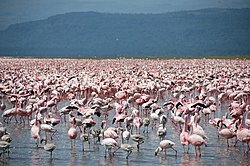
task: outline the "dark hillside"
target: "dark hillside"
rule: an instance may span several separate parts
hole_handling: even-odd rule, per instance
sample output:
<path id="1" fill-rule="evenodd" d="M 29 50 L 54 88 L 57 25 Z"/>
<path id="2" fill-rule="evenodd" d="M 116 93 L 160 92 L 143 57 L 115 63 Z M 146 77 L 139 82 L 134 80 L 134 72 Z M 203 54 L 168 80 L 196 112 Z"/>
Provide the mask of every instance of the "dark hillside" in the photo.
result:
<path id="1" fill-rule="evenodd" d="M 47 57 L 101 57 L 105 58 L 118 57 L 196 57 L 226 55 L 250 55 L 250 9 L 203 9 L 205 10 L 188 11 L 158 14 L 110 14 L 91 12 L 86 12 L 70 13 L 54 16 L 44 20 L 15 24 L 10 26 L 5 30 L 0 32 L 0 56 L 24 56 Z"/>

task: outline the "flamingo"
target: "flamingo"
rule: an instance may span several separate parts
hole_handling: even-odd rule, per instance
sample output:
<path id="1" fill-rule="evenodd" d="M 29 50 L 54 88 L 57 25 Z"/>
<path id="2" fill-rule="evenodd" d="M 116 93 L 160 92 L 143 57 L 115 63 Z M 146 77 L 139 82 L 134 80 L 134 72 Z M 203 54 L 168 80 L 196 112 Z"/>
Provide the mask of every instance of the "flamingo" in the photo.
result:
<path id="1" fill-rule="evenodd" d="M 7 128 L 5 127 L 0 127 L 0 137 L 1 137 L 7 133 Z"/>
<path id="2" fill-rule="evenodd" d="M 138 130 L 138 133 L 140 133 L 140 129 L 143 124 L 142 118 L 141 118 L 137 116 L 136 116 L 133 121 L 133 126 L 134 126 L 136 130 L 136 134 Z"/>
<path id="3" fill-rule="evenodd" d="M 102 129 L 101 134 L 102 132 L 102 137 L 103 139 L 107 138 L 111 138 L 115 139 L 119 138 L 119 136 L 116 131 L 118 129 L 111 127 L 110 126 L 107 130 L 106 127 L 107 124 L 105 123 L 107 123 L 104 119 L 101 124 Z"/>
<path id="4" fill-rule="evenodd" d="M 2 150 L 2 153 L 0 153 L 0 156 L 5 153 L 6 153 L 6 150 L 9 156 L 9 153 L 10 143 L 6 141 L 0 141 L 0 150 Z"/>
<path id="5" fill-rule="evenodd" d="M 90 140 L 89 133 L 84 133 L 84 132 L 80 135 L 80 139 L 82 142 L 82 146 L 83 152 L 85 150 L 84 147 L 84 142 L 88 142 L 89 146 L 90 149 L 90 142 L 89 138 Z"/>
<path id="6" fill-rule="evenodd" d="M 195 148 L 196 156 L 199 156 L 197 155 L 201 156 L 200 146 L 206 143 L 204 139 L 199 135 L 193 133 L 193 126 L 191 126 L 191 130 L 188 136 L 188 143 L 194 146 Z"/>
<path id="7" fill-rule="evenodd" d="M 152 113 L 151 111 L 150 118 L 152 121 L 152 129 L 155 128 L 156 128 L 156 124 L 159 118 L 159 115 L 157 113 L 153 112 Z"/>
<path id="8" fill-rule="evenodd" d="M 166 136 L 167 130 L 162 123 L 161 125 L 160 123 L 158 130 L 157 131 L 157 135 L 160 139 L 161 140 Z"/>
<path id="9" fill-rule="evenodd" d="M 80 132 L 81 131 L 81 127 L 83 124 L 82 120 L 77 118 L 75 118 L 75 116 L 72 110 L 69 114 L 70 116 L 69 117 L 69 121 L 70 123 L 75 125 L 75 126 L 79 128 Z"/>
<path id="10" fill-rule="evenodd" d="M 96 125 L 96 122 L 91 118 L 87 118 L 83 120 L 82 123 L 84 127 L 85 128 L 89 128 L 89 129 Z"/>
<path id="11" fill-rule="evenodd" d="M 126 118 L 129 116 L 123 113 L 121 114 L 116 114 L 113 119 L 112 124 L 116 123 L 117 125 L 119 122 L 120 126 L 121 128 L 121 123 L 124 122 L 125 118 Z"/>
<path id="12" fill-rule="evenodd" d="M 55 126 L 59 124 L 60 123 L 60 119 L 59 119 L 52 117 L 52 113 L 50 112 L 49 111 L 47 118 L 44 118 L 45 123 L 50 125 L 54 127 Z"/>
<path id="13" fill-rule="evenodd" d="M 245 125 L 249 128 L 250 128 L 250 105 L 248 105 L 246 111 L 245 121 Z"/>
<path id="14" fill-rule="evenodd" d="M 45 150 L 51 153 L 51 155 L 50 155 L 52 159 L 52 153 L 56 147 L 54 143 L 47 143 L 47 140 L 45 139 L 41 139 L 40 143 L 42 144 L 44 140 L 45 144 L 44 147 L 44 151 Z"/>
<path id="15" fill-rule="evenodd" d="M 167 116 L 166 115 L 162 115 L 161 114 L 159 123 L 162 124 L 163 124 L 164 128 L 167 122 Z"/>
<path id="16" fill-rule="evenodd" d="M 222 121 L 217 122 L 220 123 L 218 130 L 219 135 L 227 139 L 227 145 L 229 148 L 229 144 L 228 140 L 231 139 L 236 136 L 236 135 L 235 131 L 234 131 L 232 126 L 226 126 Z M 224 125 L 227 127 L 223 129 L 222 128 L 223 124 Z"/>
<path id="17" fill-rule="evenodd" d="M 171 117 L 173 121 L 173 122 L 177 127 L 178 123 L 181 131 L 181 124 L 185 123 L 184 122 L 184 119 L 179 115 L 182 114 L 178 111 L 183 109 L 180 108 L 178 109 L 174 109 L 174 114 L 171 110 L 170 114 L 171 112 Z M 177 113 L 178 112 L 180 113 Z"/>
<path id="18" fill-rule="evenodd" d="M 171 149 L 175 151 L 176 154 L 174 155 L 177 156 L 177 150 L 172 147 L 176 144 L 175 143 L 169 140 L 163 140 L 160 142 L 160 146 L 155 150 L 155 155 L 156 157 L 160 150 L 161 151 L 165 150 L 165 158 L 166 156 L 166 151 L 167 149 Z"/>
<path id="19" fill-rule="evenodd" d="M 107 153 L 111 156 L 111 149 L 115 147 L 118 147 L 118 150 L 120 148 L 119 144 L 112 138 L 106 138 L 102 140 L 101 143 L 105 148 L 105 154 L 104 157 L 106 158 L 107 157 L 106 152 L 107 154 L 106 150 L 107 151 L 109 152 Z M 113 154 L 115 153 L 114 151 Z"/>
<path id="20" fill-rule="evenodd" d="M 37 116 L 36 117 L 35 122 L 31 128 L 31 136 L 38 141 L 37 142 L 36 144 L 38 148 L 38 145 L 40 137 L 40 130 L 38 126 L 38 119 L 37 121 L 38 116 Z M 36 113 L 36 115 L 38 114 L 38 110 Z"/>
<path id="21" fill-rule="evenodd" d="M 126 132 L 127 130 L 124 131 L 122 128 L 121 132 L 122 130 L 121 135 L 121 139 L 122 137 L 121 141 L 121 145 L 120 146 L 123 151 L 127 152 L 127 154 L 126 159 L 128 159 L 129 155 L 133 152 L 131 151 L 135 148 L 131 145 L 129 144 L 124 144 L 124 137 L 127 141 L 128 140 L 130 135 L 129 131 L 128 133 L 125 134 L 123 133 Z M 128 134 L 129 133 L 129 135 L 126 135 Z"/>
<path id="22" fill-rule="evenodd" d="M 2 111 L 6 109 L 6 105 L 4 101 L 4 96 L 2 94 L 1 98 L 2 97 L 0 106 L 0 110 L 2 110 Z"/>
<path id="23" fill-rule="evenodd" d="M 127 152 L 126 160 L 127 158 L 128 160 L 129 155 L 133 152 L 131 151 L 135 148 L 131 145 L 129 144 L 121 144 L 121 149 L 126 152 Z"/>
<path id="24" fill-rule="evenodd" d="M 45 133 L 46 139 L 47 141 L 47 132 L 52 133 L 51 138 L 52 141 L 54 134 L 58 131 L 51 126 L 52 125 L 45 124 L 41 124 L 40 126 L 42 131 L 43 130 Z"/>
<path id="25" fill-rule="evenodd" d="M 150 124 L 150 119 L 146 117 L 144 118 L 143 119 L 144 130 L 143 133 L 145 132 L 145 126 L 147 129 L 147 134 L 148 132 L 148 127 Z"/>
<path id="26" fill-rule="evenodd" d="M 194 122 L 192 123 L 193 133 L 201 136 L 202 138 L 207 139 L 208 139 L 208 138 L 205 133 L 203 129 L 199 124 L 198 126 L 198 115 L 199 114 L 195 113 L 194 118 Z"/>
<path id="27" fill-rule="evenodd" d="M 95 139 L 98 138 L 98 140 L 96 141 L 100 142 L 100 138 L 99 135 L 101 134 L 101 130 L 100 129 L 92 128 L 90 131 L 91 136 L 92 134 L 94 141 L 94 145 L 96 143 Z"/>
<path id="28" fill-rule="evenodd" d="M 79 108 L 74 105 L 69 105 L 67 106 L 66 106 L 62 108 L 59 110 L 59 114 L 60 116 L 64 115 L 64 121 L 65 123 L 66 121 L 66 116 L 65 115 L 69 114 L 72 110 L 73 112 L 73 109 L 77 109 Z"/>
<path id="29" fill-rule="evenodd" d="M 12 140 L 10 134 L 6 132 L 1 138 L 2 141 L 5 141 L 10 143 Z"/>
<path id="30" fill-rule="evenodd" d="M 128 142 L 130 138 L 131 135 L 129 130 L 128 129 L 127 127 L 125 131 L 123 129 L 122 132 L 122 138 L 123 142 L 125 140 Z"/>
<path id="31" fill-rule="evenodd" d="M 250 139 L 250 130 L 246 128 L 243 128 L 242 126 L 242 122 L 243 116 L 240 116 L 240 119 L 238 120 L 240 124 L 238 129 L 236 133 L 237 139 L 242 142 L 245 143 L 247 143 L 248 146 L 246 150 L 245 149 L 245 154 L 247 154 L 249 152 L 250 148 L 250 143 L 249 145 Z"/>
<path id="32" fill-rule="evenodd" d="M 74 117 L 73 120 L 72 126 L 68 131 L 68 137 L 70 138 L 71 142 L 71 149 L 73 149 L 72 140 L 73 138 L 74 140 L 74 142 L 77 136 L 77 131 L 75 127 L 75 126 L 76 121 Z"/>
<path id="33" fill-rule="evenodd" d="M 180 141 L 183 147 L 183 150 L 185 154 L 185 146 L 189 145 L 188 144 L 188 133 L 186 131 L 187 119 L 187 115 L 185 115 L 184 120 L 184 124 L 182 128 L 182 132 L 180 134 Z"/>
<path id="34" fill-rule="evenodd" d="M 132 142 L 133 141 L 137 143 L 137 151 L 138 149 L 138 152 L 140 147 L 139 147 L 143 142 L 144 144 L 144 137 L 138 134 L 135 134 L 131 135 Z"/>
<path id="35" fill-rule="evenodd" d="M 133 118 L 134 114 L 133 116 L 129 116 L 124 119 L 124 123 L 126 128 L 131 127 L 131 125 L 133 122 Z"/>

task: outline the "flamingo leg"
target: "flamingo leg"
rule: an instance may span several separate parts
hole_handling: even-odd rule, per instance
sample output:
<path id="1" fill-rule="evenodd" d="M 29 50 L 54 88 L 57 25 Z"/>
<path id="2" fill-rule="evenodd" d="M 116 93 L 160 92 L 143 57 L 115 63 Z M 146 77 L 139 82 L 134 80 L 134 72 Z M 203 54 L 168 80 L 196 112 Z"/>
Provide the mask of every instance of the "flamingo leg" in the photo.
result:
<path id="1" fill-rule="evenodd" d="M 186 152 L 185 145 L 183 145 L 183 150 L 185 154 Z"/>
<path id="2" fill-rule="evenodd" d="M 39 142 L 38 138 L 37 139 L 36 146 L 38 149 Z"/>
<path id="3" fill-rule="evenodd" d="M 111 155 L 111 148 L 108 148 L 108 155 L 111 157 L 109 158 L 113 157 Z"/>
<path id="4" fill-rule="evenodd" d="M 108 149 L 105 147 L 105 153 L 104 157 L 106 158 L 106 153 Z"/>
<path id="5" fill-rule="evenodd" d="M 129 156 L 132 152 L 133 151 L 131 151 L 132 150 L 128 151 L 126 158 L 127 160 Z"/>
<path id="6" fill-rule="evenodd" d="M 66 115 L 64 115 L 64 120 L 66 126 Z"/>
<path id="7" fill-rule="evenodd" d="M 137 148 L 139 152 L 139 146 L 143 143 L 145 142 L 143 141 L 139 142 L 138 141 Z"/>
<path id="8" fill-rule="evenodd" d="M 73 143 L 71 138 L 71 151 L 73 148 Z"/>
<path id="9" fill-rule="evenodd" d="M 53 137 L 57 131 L 58 130 L 56 130 L 52 132 L 51 136 L 51 140 L 53 140 Z"/>
<path id="10" fill-rule="evenodd" d="M 15 116 L 16 125 L 18 122 L 17 117 Z"/>
<path id="11" fill-rule="evenodd" d="M 172 147 L 170 148 L 172 149 L 176 152 L 175 156 L 177 156 L 177 150 Z"/>
<path id="12" fill-rule="evenodd" d="M 248 141 L 247 146 L 247 147 L 244 153 L 246 155 L 247 155 L 250 149 L 250 145 Z"/>
<path id="13" fill-rule="evenodd" d="M 234 145 L 235 148 L 237 143 L 238 142 L 237 137 Z"/>
<path id="14" fill-rule="evenodd" d="M 200 146 L 196 147 L 198 148 L 199 156 L 200 158 L 201 156 L 201 151 Z"/>
<path id="15" fill-rule="evenodd" d="M 114 156 L 115 152 L 119 150 L 120 148 L 119 146 L 113 153 Z"/>

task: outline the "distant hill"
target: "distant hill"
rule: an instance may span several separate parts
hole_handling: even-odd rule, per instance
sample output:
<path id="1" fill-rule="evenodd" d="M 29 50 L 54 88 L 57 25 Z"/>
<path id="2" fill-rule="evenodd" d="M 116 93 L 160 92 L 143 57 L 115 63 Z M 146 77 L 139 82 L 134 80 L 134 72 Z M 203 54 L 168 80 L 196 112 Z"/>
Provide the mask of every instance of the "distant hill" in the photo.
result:
<path id="1" fill-rule="evenodd" d="M 47 19 L 11 25 L 5 30 L 0 32 L 0 56 L 16 56 L 53 57 L 95 57 L 100 58 L 123 57 L 192 57 L 217 56 L 250 55 L 250 8 L 244 9 L 208 9 L 157 14 L 113 14 L 90 12 L 78 12 L 52 16 Z"/>

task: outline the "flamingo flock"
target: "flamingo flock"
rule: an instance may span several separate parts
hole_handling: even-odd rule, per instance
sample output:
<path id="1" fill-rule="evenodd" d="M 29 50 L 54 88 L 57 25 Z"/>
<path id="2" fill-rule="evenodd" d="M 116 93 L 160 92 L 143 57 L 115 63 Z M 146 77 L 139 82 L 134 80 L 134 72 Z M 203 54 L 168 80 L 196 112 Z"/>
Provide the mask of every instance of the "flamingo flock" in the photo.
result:
<path id="1" fill-rule="evenodd" d="M 140 153 L 147 144 L 147 133 L 154 133 L 155 139 L 159 140 L 159 146 L 152 147 L 152 156 L 157 156 L 161 150 L 165 152 L 165 156 L 174 154 L 165 151 L 171 148 L 177 158 L 179 154 L 187 154 L 201 157 L 203 152 L 209 144 L 209 135 L 204 128 L 204 125 L 211 125 L 219 139 L 226 139 L 227 147 L 231 147 L 229 141 L 235 139 L 234 145 L 236 148 L 242 146 L 238 141 L 247 144 L 243 154 L 248 155 L 250 147 L 250 60 L 219 60 L 215 59 L 171 60 L 146 60 L 124 59 L 99 60 L 83 59 L 79 60 L 69 59 L 14 59 L 2 58 L 0 62 L 0 93 L 1 101 L 0 108 L 1 112 L 0 143 L 0 155 L 8 152 L 11 145 L 11 133 L 7 133 L 8 127 L 15 124 L 30 128 L 31 136 L 34 140 L 34 146 L 38 148 L 42 145 L 51 155 L 58 145 L 54 139 L 54 135 L 61 134 L 58 130 L 61 126 L 68 126 L 65 138 L 71 141 L 70 149 L 73 150 L 77 146 L 75 142 L 78 138 L 82 143 L 82 150 L 85 151 L 84 143 L 88 142 L 89 146 L 103 146 L 105 158 L 114 158 L 120 149 L 126 153 L 126 159 L 130 158 L 132 153 Z M 173 127 L 179 138 L 174 140 L 169 139 L 169 124 Z M 177 145 L 183 146 L 183 150 L 176 150 Z M 190 147 L 195 150 L 190 151 Z"/>

